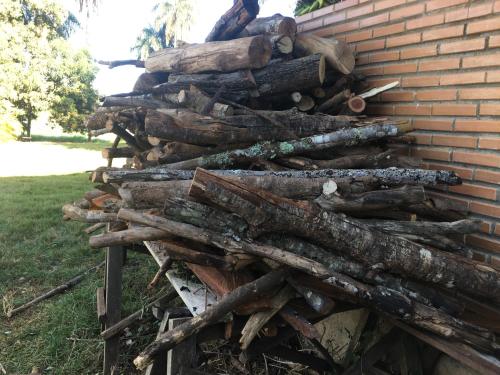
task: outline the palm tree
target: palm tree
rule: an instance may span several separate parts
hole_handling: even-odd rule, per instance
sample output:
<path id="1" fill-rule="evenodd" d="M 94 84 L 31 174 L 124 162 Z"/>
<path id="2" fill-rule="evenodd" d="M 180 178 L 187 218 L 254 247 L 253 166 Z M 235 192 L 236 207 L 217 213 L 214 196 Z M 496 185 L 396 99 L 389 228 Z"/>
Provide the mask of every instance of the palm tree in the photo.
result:
<path id="1" fill-rule="evenodd" d="M 162 2 L 155 5 L 153 9 L 155 16 L 154 24 L 144 28 L 136 41 L 136 45 L 130 50 L 136 51 L 139 59 L 145 59 L 151 53 L 161 49 L 174 47 L 177 41 L 182 39 L 184 32 L 188 31 L 192 23 L 193 17 L 192 18 L 193 9 L 192 0 L 172 0 L 170 1 Z"/>

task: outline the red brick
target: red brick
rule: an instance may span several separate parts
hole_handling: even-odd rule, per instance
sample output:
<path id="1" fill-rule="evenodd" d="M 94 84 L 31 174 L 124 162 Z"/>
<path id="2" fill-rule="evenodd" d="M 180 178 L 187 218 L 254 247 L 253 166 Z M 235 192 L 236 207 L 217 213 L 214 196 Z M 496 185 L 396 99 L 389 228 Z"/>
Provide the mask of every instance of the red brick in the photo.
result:
<path id="1" fill-rule="evenodd" d="M 496 71 L 491 71 L 487 72 L 487 82 L 490 83 L 495 83 L 500 82 L 500 70 Z M 500 56 L 499 54 L 499 58 L 500 60 Z"/>
<path id="2" fill-rule="evenodd" d="M 397 24 L 391 25 L 378 28 L 373 30 L 373 37 L 375 38 L 384 36 L 391 35 L 403 32 L 405 30 L 404 25 L 404 23 L 399 23 Z"/>
<path id="3" fill-rule="evenodd" d="M 465 100 L 480 99 L 500 99 L 500 87 L 495 88 L 479 88 L 463 89 L 459 90 L 459 99 Z"/>
<path id="4" fill-rule="evenodd" d="M 416 129 L 426 130 L 447 131 L 452 131 L 452 127 L 453 121 L 451 120 L 414 120 L 413 123 L 413 128 Z"/>
<path id="5" fill-rule="evenodd" d="M 421 40 L 421 34 L 419 33 L 415 33 L 411 34 L 407 34 L 400 36 L 389 38 L 387 40 L 386 44 L 386 48 L 388 48 L 406 45 L 415 44 L 420 42 Z"/>
<path id="6" fill-rule="evenodd" d="M 419 87 L 438 86 L 439 84 L 440 77 L 438 76 L 418 76 L 414 77 L 411 77 L 403 78 L 402 83 L 402 87 Z"/>
<path id="7" fill-rule="evenodd" d="M 481 149 L 485 149 L 500 150 L 500 137 L 495 137 L 497 138 L 491 137 L 481 137 L 479 140 L 479 148 Z"/>
<path id="8" fill-rule="evenodd" d="M 460 58 L 450 58 L 446 59 L 442 59 L 423 61 L 419 63 L 419 71 L 433 71 L 444 70 L 459 69 L 460 65 Z"/>
<path id="9" fill-rule="evenodd" d="M 364 31 L 363 31 L 347 35 L 346 38 L 346 42 L 349 43 L 361 41 L 369 39 L 373 38 L 372 37 L 372 30 L 366 30 Z"/>
<path id="10" fill-rule="evenodd" d="M 360 26 L 361 28 L 368 27 L 376 25 L 390 21 L 389 20 L 389 13 L 384 13 L 382 14 L 370 17 L 360 20 Z"/>
<path id="11" fill-rule="evenodd" d="M 497 223 L 495 227 L 495 232 L 494 230 L 495 235 L 500 236 L 500 224 Z M 500 265 L 500 262 L 499 263 Z"/>
<path id="12" fill-rule="evenodd" d="M 472 201 L 474 202 L 470 202 L 470 210 L 475 213 L 493 217 L 500 217 L 500 206 L 497 205 Z"/>
<path id="13" fill-rule="evenodd" d="M 417 144 L 424 145 L 431 145 L 432 143 L 432 135 L 426 134 L 412 134 L 415 138 Z"/>
<path id="14" fill-rule="evenodd" d="M 470 73 L 453 74 L 441 76 L 440 83 L 441 86 L 448 85 L 459 85 L 468 84 L 481 83 L 485 82 L 486 76 L 485 72 L 474 72 Z"/>
<path id="15" fill-rule="evenodd" d="M 380 66 L 378 67 L 374 67 L 368 66 L 370 67 L 365 67 L 356 69 L 356 71 L 366 76 L 383 75 L 384 68 Z"/>
<path id="16" fill-rule="evenodd" d="M 436 25 L 443 24 L 444 20 L 444 15 L 442 14 L 439 14 L 435 15 L 427 16 L 420 18 L 406 21 L 406 26 L 409 31 L 410 30 L 433 26 Z"/>
<path id="17" fill-rule="evenodd" d="M 472 246 L 476 246 L 486 250 L 496 252 L 500 252 L 500 240 L 495 239 L 491 237 L 489 237 L 482 235 L 467 235 L 466 239 L 466 243 Z"/>
<path id="18" fill-rule="evenodd" d="M 481 169 L 477 169 L 475 173 L 474 178 L 476 181 L 480 181 L 495 184 L 500 184 L 500 172 L 497 172 L 489 170 Z"/>
<path id="19" fill-rule="evenodd" d="M 296 21 L 298 24 L 306 21 L 312 19 L 312 13 L 307 13 L 307 14 L 300 16 L 296 17 Z"/>
<path id="20" fill-rule="evenodd" d="M 419 58 L 423 57 L 436 56 L 437 54 L 437 45 L 432 45 L 434 46 L 429 46 L 413 48 L 402 50 L 400 56 L 401 59 L 408 59 Z"/>
<path id="21" fill-rule="evenodd" d="M 359 29 L 359 21 L 355 21 L 351 22 L 345 23 L 332 27 L 332 33 L 335 34 L 339 34 Z"/>
<path id="22" fill-rule="evenodd" d="M 489 187 L 476 185 L 468 183 L 463 183 L 462 185 L 454 186 L 449 186 L 448 190 L 451 192 L 467 195 L 480 198 L 492 200 L 496 200 L 497 194 L 497 189 Z"/>
<path id="23" fill-rule="evenodd" d="M 364 55 L 362 56 L 357 56 L 356 59 L 356 66 L 364 65 L 369 64 L 369 55 Z"/>
<path id="24" fill-rule="evenodd" d="M 435 135 L 433 139 L 433 144 L 435 145 L 455 147 L 475 148 L 477 144 L 477 137 L 464 136 L 444 135 Z"/>
<path id="25" fill-rule="evenodd" d="M 433 0 L 427 2 L 427 6 L 426 10 L 427 12 L 452 6 L 461 4 L 466 3 L 469 1 L 467 0 Z"/>
<path id="26" fill-rule="evenodd" d="M 399 60 L 400 52 L 398 51 L 391 51 L 389 52 L 385 52 L 377 53 L 370 55 L 370 62 L 373 63 L 383 62 Z"/>
<path id="27" fill-rule="evenodd" d="M 498 0 L 497 0 L 494 5 L 494 10 L 495 14 L 496 12 L 500 12 L 500 1 Z"/>
<path id="28" fill-rule="evenodd" d="M 469 168 L 461 167 L 455 165 L 451 165 L 434 163 L 430 163 L 427 165 L 427 169 L 436 170 L 447 170 L 454 171 L 457 175 L 463 179 L 468 180 L 472 180 L 473 173 L 473 169 Z"/>
<path id="29" fill-rule="evenodd" d="M 463 8 L 459 9 L 453 10 L 446 12 L 445 21 L 447 23 L 463 20 L 467 19 L 468 15 L 468 8 Z"/>
<path id="30" fill-rule="evenodd" d="M 374 40 L 372 41 L 364 42 L 356 44 L 356 51 L 358 52 L 362 52 L 376 50 L 383 49 L 385 46 L 385 40 Z"/>
<path id="31" fill-rule="evenodd" d="M 484 3 L 486 4 L 482 4 L 475 6 L 473 6 L 469 7 L 468 12 L 467 18 L 469 19 L 479 17 L 490 14 L 492 13 L 493 5 L 492 3 Z"/>
<path id="32" fill-rule="evenodd" d="M 487 67 L 490 66 L 500 66 L 500 54 L 492 54 L 490 55 L 482 55 L 466 57 L 463 57 L 462 62 L 462 67 L 465 68 Z"/>
<path id="33" fill-rule="evenodd" d="M 475 116 L 477 111 L 477 106 L 474 104 L 434 104 L 432 110 L 432 115 L 439 116 Z"/>
<path id="34" fill-rule="evenodd" d="M 500 121 L 484 120 L 457 120 L 455 126 L 455 131 L 468 132 L 487 132 L 500 133 Z"/>
<path id="35" fill-rule="evenodd" d="M 334 24 L 345 21 L 345 13 L 333 13 L 323 18 L 323 22 L 324 26 L 326 26 Z M 330 32 L 332 32 L 332 30 L 330 27 Z"/>
<path id="36" fill-rule="evenodd" d="M 371 88 L 375 87 L 379 87 L 384 86 L 390 83 L 392 83 L 396 80 L 393 78 L 383 78 L 379 79 L 371 79 L 367 81 L 368 86 Z"/>
<path id="37" fill-rule="evenodd" d="M 394 7 L 401 5 L 406 3 L 406 0 L 386 0 L 384 1 L 376 2 L 375 5 L 375 11 L 377 11 Z"/>
<path id="38" fill-rule="evenodd" d="M 447 43 L 441 45 L 440 50 L 440 54 L 447 54 L 465 52 L 470 51 L 483 50 L 485 47 L 485 38 L 478 38 L 480 39 L 475 39 L 455 42 Z"/>
<path id="39" fill-rule="evenodd" d="M 412 73 L 413 73 L 417 71 L 417 63 L 409 63 L 405 64 L 389 65 L 383 67 L 384 74 L 388 75 L 391 74 Z"/>
<path id="40" fill-rule="evenodd" d="M 384 115 L 393 116 L 394 114 L 394 106 L 380 105 L 369 105 L 367 108 L 367 113 L 373 115 Z"/>
<path id="41" fill-rule="evenodd" d="M 359 17 L 368 15 L 372 13 L 373 11 L 373 4 L 369 4 L 358 8 L 348 10 L 347 13 L 347 19 Z"/>
<path id="42" fill-rule="evenodd" d="M 462 151 L 454 150 L 452 157 L 454 162 L 459 162 L 468 164 L 472 164 L 491 167 L 496 167 L 496 168 L 500 167 L 500 155 L 495 154 L 491 153 L 485 153 Z"/>
<path id="43" fill-rule="evenodd" d="M 487 115 L 496 116 L 500 116 L 500 104 L 489 104 L 481 103 L 480 108 L 480 115 Z"/>
<path id="44" fill-rule="evenodd" d="M 500 47 L 500 35 L 489 36 L 489 48 Z"/>
<path id="45" fill-rule="evenodd" d="M 472 254 L 472 258 L 470 259 L 477 261 L 486 263 L 487 261 L 486 255 L 483 253 L 477 252 L 479 251 L 474 251 Z"/>
<path id="46" fill-rule="evenodd" d="M 414 100 L 414 92 L 408 91 L 394 91 L 390 90 L 392 91 L 386 92 L 381 94 L 381 101 L 386 102 L 410 102 Z"/>
<path id="47" fill-rule="evenodd" d="M 438 160 L 445 161 L 450 161 L 451 152 L 450 149 L 436 148 L 430 148 L 411 147 L 411 156 L 424 159 Z"/>
<path id="48" fill-rule="evenodd" d="M 437 198 L 439 199 L 453 204 L 454 208 L 459 211 L 461 210 L 464 211 L 468 211 L 469 204 L 469 200 L 467 199 L 456 196 L 453 196 L 448 194 L 435 192 L 430 190 L 428 191 L 428 195 L 431 199 L 433 198 Z"/>
<path id="49" fill-rule="evenodd" d="M 323 19 L 315 19 L 311 21 L 300 25 L 300 29 L 299 32 L 303 32 L 315 29 L 320 28 L 323 26 Z"/>
<path id="50" fill-rule="evenodd" d="M 464 25 L 455 25 L 457 26 L 452 26 L 444 28 L 428 30 L 423 32 L 422 37 L 422 41 L 428 41 L 444 39 L 462 36 L 464 32 Z"/>
<path id="51" fill-rule="evenodd" d="M 423 4 L 419 3 L 414 5 L 408 6 L 400 9 L 394 10 L 390 12 L 390 19 L 391 21 L 403 18 L 406 18 L 414 16 L 423 13 L 425 9 L 425 4 Z"/>
<path id="52" fill-rule="evenodd" d="M 334 10 L 334 6 L 332 5 L 330 5 L 317 10 L 313 12 L 312 17 L 312 18 L 316 18 L 321 17 L 333 12 Z"/>
<path id="53" fill-rule="evenodd" d="M 481 224 L 481 228 L 480 228 L 483 233 L 489 234 L 492 230 L 491 230 L 494 225 L 493 223 L 485 221 L 484 220 Z"/>
<path id="54" fill-rule="evenodd" d="M 493 268 L 500 271 L 500 256 L 491 256 L 490 259 L 490 263 Z"/>
<path id="55" fill-rule="evenodd" d="M 500 17 L 495 17 L 497 18 L 493 18 L 470 23 L 467 26 L 466 34 L 470 34 L 481 33 L 490 31 L 499 30 L 500 30 Z"/>
<path id="56" fill-rule="evenodd" d="M 424 105 L 420 105 L 416 104 L 418 105 L 406 105 L 396 106 L 395 111 L 395 115 L 408 116 L 412 115 L 421 116 L 427 116 L 431 115 L 432 107 L 430 106 Z"/>
<path id="57" fill-rule="evenodd" d="M 416 99 L 420 101 L 437 101 L 456 100 L 457 92 L 456 90 L 427 90 L 425 91 L 420 91 L 416 93 Z"/>
<path id="58" fill-rule="evenodd" d="M 358 5 L 359 1 L 357 0 L 346 0 L 336 3 L 334 6 L 334 10 L 337 11 L 350 7 L 352 7 Z"/>

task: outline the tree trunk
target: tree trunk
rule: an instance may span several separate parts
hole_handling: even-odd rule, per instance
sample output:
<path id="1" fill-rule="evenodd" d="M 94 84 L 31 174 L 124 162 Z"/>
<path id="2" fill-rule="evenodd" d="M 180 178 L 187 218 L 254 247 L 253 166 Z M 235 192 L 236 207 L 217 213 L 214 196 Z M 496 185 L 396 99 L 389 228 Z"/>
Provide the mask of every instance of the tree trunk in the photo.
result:
<path id="1" fill-rule="evenodd" d="M 257 85 L 257 91 L 259 96 L 272 96 L 280 94 L 311 89 L 322 85 L 325 78 L 325 58 L 321 55 L 317 54 L 302 58 L 288 61 L 275 62 L 270 64 L 262 69 L 252 71 Z"/>
<path id="2" fill-rule="evenodd" d="M 163 101 L 151 98 L 131 97 L 121 97 L 107 96 L 104 101 L 102 107 L 117 107 L 121 106 L 126 107 L 141 107 L 151 109 L 158 109 L 162 108 L 167 109 L 173 109 L 178 107 Z"/>
<path id="3" fill-rule="evenodd" d="M 351 96 L 351 92 L 349 89 L 345 89 L 320 105 L 316 110 L 316 112 L 328 113 L 332 112 L 337 108 Z"/>
<path id="4" fill-rule="evenodd" d="M 279 34 L 281 35 L 274 35 L 270 37 L 271 42 L 273 47 L 272 52 L 272 58 L 282 58 L 280 57 L 291 55 L 294 47 L 294 43 L 292 37 L 285 35 Z"/>
<path id="5" fill-rule="evenodd" d="M 130 158 L 134 156 L 135 154 L 135 150 L 131 147 L 121 147 L 119 148 L 106 148 L 102 150 L 102 157 L 105 159 L 126 158 Z"/>
<path id="6" fill-rule="evenodd" d="M 155 355 L 160 351 L 167 351 L 198 332 L 203 328 L 211 324 L 216 322 L 241 304 L 258 298 L 263 294 L 275 288 L 284 282 L 287 275 L 286 271 L 280 270 L 270 272 L 270 273 L 254 281 L 236 289 L 226 296 L 216 304 L 198 316 L 191 319 L 172 330 L 163 334 L 154 342 L 147 347 L 133 362 L 139 370 L 144 370 L 152 361 Z"/>
<path id="7" fill-rule="evenodd" d="M 237 36 L 240 38 L 264 34 L 280 34 L 293 37 L 294 39 L 297 32 L 297 27 L 296 23 L 294 19 L 289 17 L 285 17 L 280 14 L 274 14 L 273 16 L 267 17 L 257 18 L 250 22 L 242 32 Z"/>
<path id="8" fill-rule="evenodd" d="M 420 280 L 441 285 L 447 288 L 455 288 L 469 294 L 500 300 L 500 273 L 484 264 L 415 244 L 404 239 L 362 226 L 356 222 L 335 214 L 322 211 L 311 206 L 285 199 L 264 191 L 252 189 L 240 183 L 220 177 L 200 169 L 195 174 L 190 192 L 191 196 L 203 198 L 231 212 L 236 212 L 251 225 L 260 230 L 273 231 L 284 231 L 308 238 L 317 243 L 328 248 L 333 248 L 365 264 L 379 264 L 383 269 Z M 230 201 L 224 199 L 231 195 Z"/>
<path id="9" fill-rule="evenodd" d="M 353 52 L 346 43 L 330 38 L 327 39 L 316 36 L 312 34 L 298 34 L 295 41 L 295 52 L 300 56 L 304 56 L 318 53 L 324 55 L 330 67 L 343 74 L 351 74 L 355 65 L 355 60 Z"/>
<path id="10" fill-rule="evenodd" d="M 220 41 L 234 39 L 242 32 L 249 23 L 255 19 L 260 9 L 258 0 L 235 0 L 233 5 L 217 22 L 207 37 L 205 41 L 206 42 Z"/>
<path id="11" fill-rule="evenodd" d="M 257 69 L 266 66 L 270 60 L 272 52 L 272 44 L 265 36 L 257 36 L 247 38 L 218 42 L 188 45 L 182 48 L 168 48 L 155 53 L 149 56 L 145 63 L 146 70 L 151 73 L 160 71 L 165 72 L 193 73 L 214 72 L 230 72 L 242 69 Z"/>
<path id="12" fill-rule="evenodd" d="M 176 84 L 179 88 L 189 90 L 191 85 L 193 85 L 198 88 L 211 95 L 215 94 L 217 90 L 223 87 L 225 91 L 221 95 L 231 100 L 234 93 L 255 89 L 257 85 L 251 71 L 249 70 L 242 70 L 234 72 L 221 74 L 221 73 L 188 74 L 170 74 L 168 84 Z M 161 91 L 161 84 L 156 91 Z"/>
<path id="13" fill-rule="evenodd" d="M 70 204 L 67 204 L 63 206 L 62 210 L 65 216 L 71 218 L 72 220 L 79 221 L 87 223 L 92 224 L 107 222 L 116 222 L 117 218 L 115 213 L 106 213 L 102 211 L 98 210 L 88 210 L 80 208 Z"/>
<path id="14" fill-rule="evenodd" d="M 189 90 L 182 90 L 178 96 L 178 103 L 188 108 L 201 115 L 210 115 L 213 117 L 222 119 L 233 115 L 233 109 L 230 105 L 214 102 L 211 101 L 213 100 L 195 86 L 191 86 Z"/>
<path id="15" fill-rule="evenodd" d="M 328 149 L 335 147 L 348 145 L 351 146 L 382 138 L 395 137 L 411 130 L 407 124 L 401 125 L 375 125 L 354 129 L 346 129 L 331 133 L 302 138 L 298 140 L 292 140 L 284 142 L 264 142 L 245 149 L 235 150 L 209 156 L 204 156 L 197 158 L 176 163 L 164 165 L 168 169 L 194 169 L 198 167 L 207 168 L 227 168 L 233 165 L 243 165 L 248 164 L 255 160 L 271 160 L 300 154 L 306 152 Z"/>

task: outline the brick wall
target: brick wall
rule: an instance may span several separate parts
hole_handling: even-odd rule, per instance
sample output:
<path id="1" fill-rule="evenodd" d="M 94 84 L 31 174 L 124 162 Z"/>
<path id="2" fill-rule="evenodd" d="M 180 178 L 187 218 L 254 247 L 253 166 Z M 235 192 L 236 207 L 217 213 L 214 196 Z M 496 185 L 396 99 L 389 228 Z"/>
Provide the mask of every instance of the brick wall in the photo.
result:
<path id="1" fill-rule="evenodd" d="M 375 115 L 394 116 L 412 120 L 418 144 L 410 148 L 411 155 L 422 158 L 425 167 L 435 169 L 453 169 L 465 180 L 462 186 L 448 188 L 431 194 L 445 195 L 459 206 L 468 208 L 472 214 L 484 220 L 483 233 L 466 238 L 469 244 L 480 249 L 476 257 L 500 266 L 500 0 L 436 0 L 426 1 L 404 0 L 346 0 L 298 18 L 299 31 L 313 33 L 323 37 L 332 37 L 349 42 L 357 56 L 357 70 L 367 76 L 371 86 L 378 86 L 398 80 L 402 83 L 399 88 L 383 94 L 369 105 L 369 113 Z"/>

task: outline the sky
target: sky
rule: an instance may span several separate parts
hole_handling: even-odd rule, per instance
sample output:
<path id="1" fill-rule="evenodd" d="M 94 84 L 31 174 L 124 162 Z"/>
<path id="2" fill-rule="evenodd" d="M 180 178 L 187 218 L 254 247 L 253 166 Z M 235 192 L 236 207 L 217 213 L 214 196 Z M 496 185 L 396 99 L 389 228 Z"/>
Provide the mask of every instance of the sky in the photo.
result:
<path id="1" fill-rule="evenodd" d="M 152 22 L 153 18 L 152 8 L 160 0 L 100 0 L 97 10 L 89 15 L 79 13 L 78 5 L 76 0 L 60 0 L 76 14 L 81 21 L 82 27 L 71 38 L 71 43 L 76 47 L 83 47 L 89 49 L 95 60 L 112 60 L 135 59 L 135 53 L 130 51 L 143 27 Z M 182 39 L 189 43 L 203 42 L 206 36 L 223 13 L 232 6 L 233 0 L 193 0 L 195 10 L 193 26 Z M 143 70 L 133 67 L 121 67 L 110 70 L 106 66 L 101 66 L 94 85 L 101 95 L 106 95 L 131 91 L 136 79 Z M 259 16 L 264 17 L 279 13 L 288 16 L 293 16 L 293 11 L 296 0 L 266 0 L 262 6 Z"/>

